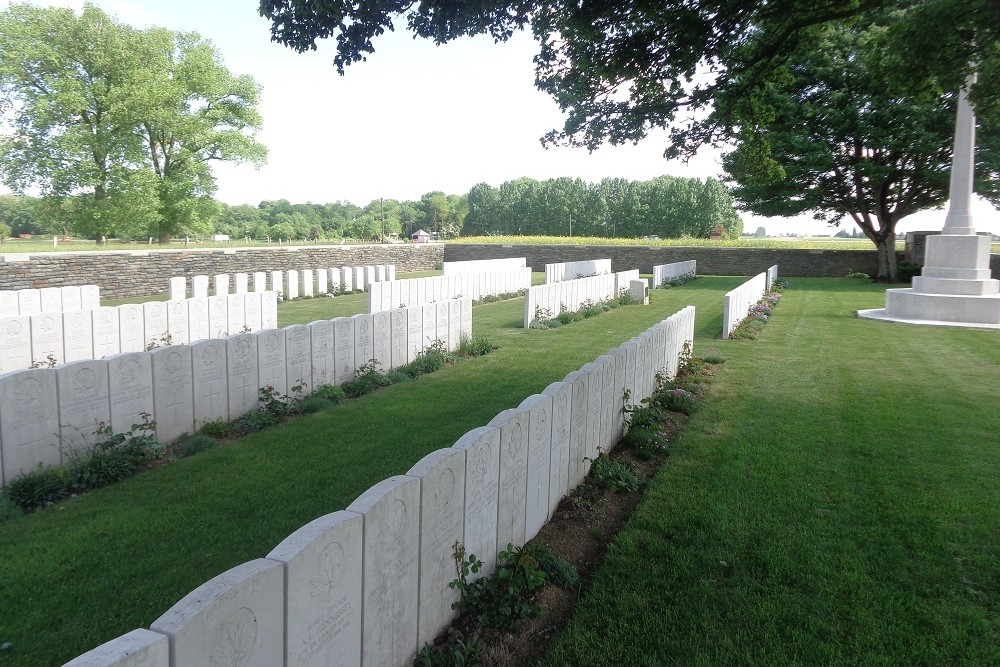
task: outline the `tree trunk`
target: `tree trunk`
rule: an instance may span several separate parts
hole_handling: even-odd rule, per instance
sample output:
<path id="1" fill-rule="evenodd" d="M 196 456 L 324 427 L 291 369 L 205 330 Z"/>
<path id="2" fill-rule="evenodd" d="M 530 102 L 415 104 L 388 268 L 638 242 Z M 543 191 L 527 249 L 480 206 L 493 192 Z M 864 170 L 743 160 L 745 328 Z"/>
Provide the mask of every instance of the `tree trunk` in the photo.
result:
<path id="1" fill-rule="evenodd" d="M 876 280 L 879 282 L 897 282 L 897 268 L 895 242 L 895 234 L 885 234 L 880 236 L 875 242 L 878 255 L 879 267 L 879 272 Z"/>

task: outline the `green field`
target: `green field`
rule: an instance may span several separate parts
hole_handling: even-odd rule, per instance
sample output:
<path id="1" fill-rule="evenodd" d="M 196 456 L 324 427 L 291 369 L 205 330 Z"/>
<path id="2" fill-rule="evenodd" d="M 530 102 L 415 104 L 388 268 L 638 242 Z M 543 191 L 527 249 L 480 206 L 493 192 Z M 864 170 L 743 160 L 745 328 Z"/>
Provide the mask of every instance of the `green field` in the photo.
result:
<path id="1" fill-rule="evenodd" d="M 796 279 L 758 341 L 721 341 L 721 295 L 744 280 L 737 277 L 704 277 L 675 290 L 653 291 L 650 307 L 627 307 L 557 329 L 531 332 L 522 328 L 523 299 L 475 307 L 473 328 L 500 346 L 492 354 L 365 396 L 0 525 L 0 645 L 0 666 L 55 665 L 131 629 L 147 626 L 194 587 L 234 565 L 264 555 L 290 532 L 317 516 L 343 508 L 374 482 L 405 471 L 425 454 L 443 446 L 689 303 L 697 307 L 695 354 L 715 349 L 728 359 L 630 524 L 617 540 L 570 626 L 547 659 L 550 665 L 772 664 L 998 664 L 1000 657 L 1000 499 L 998 491 L 1000 415 L 992 405 L 1000 372 L 1000 332 L 908 327 L 853 318 L 853 311 L 884 304 L 882 288 L 844 279 Z M 282 303 L 278 318 L 283 326 L 362 310 L 363 295 Z"/>

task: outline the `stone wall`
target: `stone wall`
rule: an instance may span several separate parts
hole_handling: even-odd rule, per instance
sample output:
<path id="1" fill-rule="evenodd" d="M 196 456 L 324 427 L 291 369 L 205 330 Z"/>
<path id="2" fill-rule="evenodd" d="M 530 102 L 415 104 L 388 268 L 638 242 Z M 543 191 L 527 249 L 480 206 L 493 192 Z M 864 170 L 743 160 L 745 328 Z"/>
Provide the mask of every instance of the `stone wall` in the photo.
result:
<path id="1" fill-rule="evenodd" d="M 269 248 L 220 248 L 216 249 L 49 253 L 22 255 L 8 254 L 0 256 L 0 290 L 10 290 L 88 284 L 98 284 L 103 298 L 117 298 L 141 296 L 168 292 L 170 277 L 261 271 L 282 271 L 324 267 L 394 264 L 398 272 L 429 270 L 444 259 L 444 246 L 440 244 L 392 244 L 388 245 L 275 247 Z"/>
<path id="2" fill-rule="evenodd" d="M 543 271 L 545 264 L 600 258 L 611 258 L 613 272 L 636 268 L 643 273 L 652 273 L 652 266 L 696 259 L 698 275 L 726 275 L 749 276 L 765 271 L 770 265 L 779 264 L 781 276 L 804 277 L 841 277 L 850 271 L 858 271 L 873 275 L 878 274 L 878 260 L 874 250 L 854 250 L 828 249 L 818 250 L 750 248 L 689 247 L 616 246 L 525 245 L 447 244 L 444 248 L 444 261 L 458 261 L 512 257 L 524 257 L 535 272 Z M 1000 255 L 994 254 L 991 258 L 991 266 L 994 277 L 1000 276 Z M 903 253 L 897 253 L 898 259 L 904 259 Z"/>

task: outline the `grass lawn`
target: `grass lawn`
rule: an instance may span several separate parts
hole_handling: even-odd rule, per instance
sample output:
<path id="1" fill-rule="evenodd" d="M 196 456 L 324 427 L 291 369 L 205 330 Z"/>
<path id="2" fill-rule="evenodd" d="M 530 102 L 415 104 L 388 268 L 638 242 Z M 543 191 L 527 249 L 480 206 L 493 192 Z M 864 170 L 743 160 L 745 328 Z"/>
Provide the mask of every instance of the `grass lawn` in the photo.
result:
<path id="1" fill-rule="evenodd" d="M 631 523 L 615 543 L 577 615 L 547 660 L 551 665 L 621 665 L 782 663 L 997 664 L 1000 596 L 1000 501 L 997 490 L 999 414 L 985 407 L 994 400 L 1000 361 L 998 332 L 928 329 L 853 319 L 853 310 L 884 304 L 884 289 L 841 279 L 795 280 L 759 341 L 721 341 L 722 294 L 744 279 L 706 276 L 677 289 L 653 291 L 651 307 L 627 307 L 554 330 L 523 330 L 523 299 L 476 306 L 473 333 L 487 335 L 501 348 L 490 354 L 291 422 L 0 526 L 0 641 L 13 647 L 0 653 L 0 667 L 55 665 L 131 629 L 147 626 L 194 587 L 230 567 L 265 554 L 285 536 L 318 515 L 344 508 L 371 484 L 407 469 L 429 451 L 453 444 L 461 435 L 689 303 L 698 307 L 695 353 L 716 349 L 728 359 Z M 341 299 L 311 299 L 280 305 L 281 325 L 334 317 Z"/>
<path id="2" fill-rule="evenodd" d="M 1000 332 L 913 327 L 851 318 L 853 310 L 884 305 L 883 289 L 842 280 L 793 280 L 793 284 L 759 341 L 713 341 L 728 359 L 627 528 L 617 537 L 568 629 L 559 636 L 544 665 L 797 664 L 1000 665 L 1000 413 L 994 407 L 1000 372 Z"/>
<path id="3" fill-rule="evenodd" d="M 291 532 L 316 517 L 343 508 L 375 482 L 405 472 L 427 452 L 452 445 L 465 431 L 484 425 L 496 415 L 691 302 L 721 330 L 721 293 L 740 283 L 740 277 L 702 278 L 680 289 L 655 292 L 651 307 L 627 307 L 550 331 L 523 330 L 523 298 L 475 307 L 473 333 L 488 335 L 500 348 L 492 353 L 285 424 L 30 515 L 0 525 L 0 644 L 10 642 L 13 647 L 0 653 L 2 667 L 56 665 L 122 633 L 148 625 L 193 588 L 230 567 L 264 555 Z M 356 299 L 355 313 L 363 309 L 363 295 L 295 301 L 279 306 L 281 325 L 337 316 L 344 302 Z"/>

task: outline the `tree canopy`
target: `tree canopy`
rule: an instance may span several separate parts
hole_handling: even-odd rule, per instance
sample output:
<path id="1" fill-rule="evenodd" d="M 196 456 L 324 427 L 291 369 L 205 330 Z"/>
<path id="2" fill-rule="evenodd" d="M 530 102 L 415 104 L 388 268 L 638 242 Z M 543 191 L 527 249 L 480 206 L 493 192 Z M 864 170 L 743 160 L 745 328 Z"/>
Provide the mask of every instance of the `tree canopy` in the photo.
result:
<path id="1" fill-rule="evenodd" d="M 171 233 L 193 233 L 210 228 L 215 184 L 208 162 L 215 160 L 263 163 L 267 150 L 253 138 L 262 123 L 257 108 L 261 88 L 248 76 L 233 76 L 223 65 L 216 48 L 196 34 L 154 28 L 143 32 L 121 24 L 90 3 L 78 14 L 69 9 L 14 4 L 0 14 L 0 102 L 5 132 L 0 139 L 0 179 L 16 193 L 37 189 L 50 205 L 73 217 L 73 230 L 86 235 L 153 236 L 167 239 Z M 61 208 L 60 201 L 70 199 L 73 205 Z"/>
<path id="2" fill-rule="evenodd" d="M 752 0 L 636 0 L 628 3 L 569 0 L 462 0 L 376 0 L 358 3 L 347 0 L 260 0 L 260 13 L 272 22 L 272 39 L 300 51 L 315 49 L 317 39 L 335 38 L 337 50 L 334 62 L 340 71 L 374 51 L 374 39 L 393 27 L 400 16 L 413 34 L 444 44 L 461 36 L 483 34 L 501 42 L 520 29 L 530 29 L 541 47 L 536 60 L 536 85 L 554 97 L 566 115 L 564 126 L 549 133 L 545 140 L 595 148 L 606 142 L 615 144 L 639 141 L 654 127 L 671 130 L 668 156 L 692 154 L 702 144 L 728 141 L 740 120 L 732 104 L 716 104 L 718 98 L 745 102 L 780 74 L 780 69 L 815 28 L 875 11 L 896 11 L 900 16 L 886 36 L 910 76 L 937 78 L 945 89 L 957 91 L 974 62 L 985 68 L 997 60 L 1000 37 L 1000 4 L 995 0 L 806 0 L 763 2 Z M 978 105 L 999 104 L 1000 84 L 993 76 L 983 77 L 974 94 Z"/>

